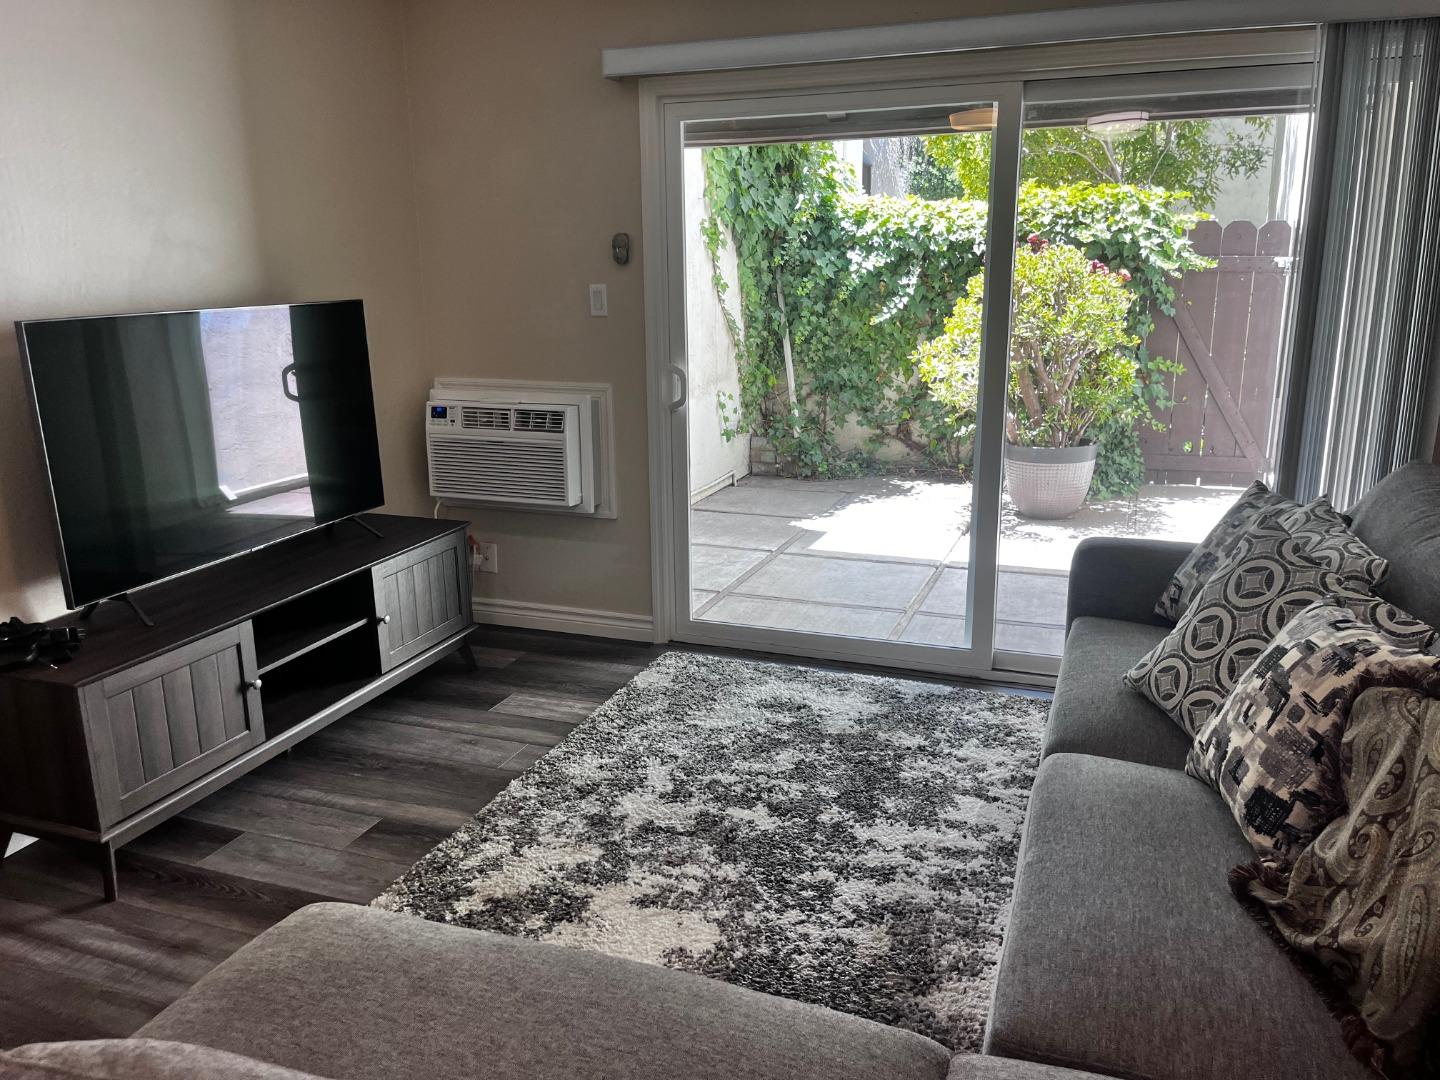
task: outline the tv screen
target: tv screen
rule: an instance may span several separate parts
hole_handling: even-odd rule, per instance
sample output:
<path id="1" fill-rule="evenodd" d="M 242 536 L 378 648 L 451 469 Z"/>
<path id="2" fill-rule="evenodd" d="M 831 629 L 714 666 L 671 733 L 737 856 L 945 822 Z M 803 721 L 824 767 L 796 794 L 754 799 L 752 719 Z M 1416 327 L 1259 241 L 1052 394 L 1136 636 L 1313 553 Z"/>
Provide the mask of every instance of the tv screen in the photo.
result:
<path id="1" fill-rule="evenodd" d="M 350 301 L 33 321 L 18 323 L 53 494 L 67 602 L 79 607 L 379 506 L 384 502 L 362 302 Z"/>

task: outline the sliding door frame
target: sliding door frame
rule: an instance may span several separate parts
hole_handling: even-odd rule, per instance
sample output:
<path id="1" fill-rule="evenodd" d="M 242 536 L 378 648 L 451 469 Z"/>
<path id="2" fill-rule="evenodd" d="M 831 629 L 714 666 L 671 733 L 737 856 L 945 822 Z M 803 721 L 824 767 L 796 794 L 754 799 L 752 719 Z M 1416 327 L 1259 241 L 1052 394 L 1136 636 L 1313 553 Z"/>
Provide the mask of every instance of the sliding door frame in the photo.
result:
<path id="1" fill-rule="evenodd" d="M 1044 684 L 1052 679 L 1059 663 L 1052 658 L 995 652 L 993 637 L 1006 381 L 1008 377 L 1010 285 L 1020 149 L 1027 81 L 1045 96 L 1056 93 L 1056 80 L 1218 68 L 1259 67 L 1314 62 L 1315 30 L 1279 31 L 1018 50 L 797 69 L 772 69 L 641 80 L 640 99 L 652 545 L 652 598 L 655 638 L 900 667 L 955 675 Z M 996 102 L 984 325 L 976 472 L 972 490 L 972 551 L 967 602 L 971 637 L 968 649 L 735 626 L 691 618 L 686 518 L 690 511 L 686 419 L 686 345 L 682 158 L 685 123 L 703 120 L 812 115 L 975 102 Z"/>

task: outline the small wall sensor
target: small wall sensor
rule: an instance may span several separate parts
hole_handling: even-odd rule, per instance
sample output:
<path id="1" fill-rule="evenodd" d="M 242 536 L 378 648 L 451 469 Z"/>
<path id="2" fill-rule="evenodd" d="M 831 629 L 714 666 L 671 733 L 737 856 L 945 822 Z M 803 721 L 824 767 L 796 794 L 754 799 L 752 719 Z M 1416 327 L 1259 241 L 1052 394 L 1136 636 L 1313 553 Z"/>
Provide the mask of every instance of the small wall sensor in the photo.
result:
<path id="1" fill-rule="evenodd" d="M 626 265 L 630 259 L 630 238 L 628 233 L 621 232 L 615 234 L 612 238 L 612 258 L 617 265 Z"/>

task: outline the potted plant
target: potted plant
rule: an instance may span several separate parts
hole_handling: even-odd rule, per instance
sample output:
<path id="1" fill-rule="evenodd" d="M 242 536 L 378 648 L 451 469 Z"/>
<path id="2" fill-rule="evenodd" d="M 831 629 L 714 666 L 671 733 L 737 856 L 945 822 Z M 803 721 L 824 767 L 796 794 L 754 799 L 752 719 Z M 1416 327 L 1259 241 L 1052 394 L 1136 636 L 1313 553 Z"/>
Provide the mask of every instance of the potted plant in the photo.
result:
<path id="1" fill-rule="evenodd" d="M 1014 268 L 1005 475 L 1009 497 L 1021 515 L 1038 518 L 1067 518 L 1082 507 L 1094 471 L 1097 447 L 1087 436 L 1098 422 L 1134 410 L 1136 370 L 1133 351 L 1139 340 L 1127 328 L 1131 301 L 1127 271 L 1113 271 L 1071 245 L 1050 244 L 1033 233 L 1017 250 Z M 973 275 L 939 336 L 919 349 L 919 371 L 937 399 L 958 414 L 974 414 L 978 389 L 984 274 Z"/>

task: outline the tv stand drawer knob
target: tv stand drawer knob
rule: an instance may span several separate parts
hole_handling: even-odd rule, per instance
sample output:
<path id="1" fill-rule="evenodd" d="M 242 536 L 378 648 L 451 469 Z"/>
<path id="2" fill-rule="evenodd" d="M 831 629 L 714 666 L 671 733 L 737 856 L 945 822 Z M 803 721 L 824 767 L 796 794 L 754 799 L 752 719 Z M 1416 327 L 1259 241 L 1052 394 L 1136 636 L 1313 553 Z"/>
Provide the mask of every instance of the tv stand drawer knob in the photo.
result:
<path id="1" fill-rule="evenodd" d="M 392 623 L 392 615 L 388 614 L 385 614 L 378 617 L 378 622 L 387 625 Z"/>
<path id="2" fill-rule="evenodd" d="M 247 689 L 259 692 L 263 687 L 262 679 L 258 678 L 246 682 Z"/>

